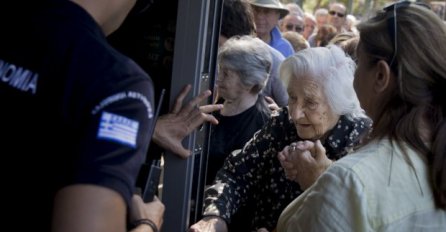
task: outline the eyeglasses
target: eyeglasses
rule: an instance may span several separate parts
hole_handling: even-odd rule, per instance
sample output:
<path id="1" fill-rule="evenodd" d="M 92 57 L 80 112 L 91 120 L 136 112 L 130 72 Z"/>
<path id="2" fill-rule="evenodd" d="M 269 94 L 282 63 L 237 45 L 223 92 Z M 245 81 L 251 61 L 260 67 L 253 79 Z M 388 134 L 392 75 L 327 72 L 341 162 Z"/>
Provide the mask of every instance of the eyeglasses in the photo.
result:
<path id="1" fill-rule="evenodd" d="M 331 11 L 328 12 L 329 14 L 333 16 L 336 15 L 341 18 L 342 18 L 346 15 L 343 13 L 342 13 L 331 10 Z"/>
<path id="2" fill-rule="evenodd" d="M 419 2 L 412 2 L 405 0 L 406 1 L 402 1 L 394 3 L 384 8 L 383 7 L 384 12 L 393 12 L 393 15 L 387 18 L 387 26 L 388 32 L 390 37 L 393 42 L 393 53 L 392 58 L 389 64 L 390 68 L 393 65 L 397 54 L 397 44 L 398 40 L 397 35 L 397 10 L 400 8 L 407 7 L 412 4 L 413 4 L 425 7 L 430 10 L 430 6 L 426 4 Z"/>
<path id="3" fill-rule="evenodd" d="M 298 25 L 289 24 L 285 24 L 287 25 L 285 26 L 288 31 L 292 31 L 291 30 L 295 31 L 299 33 L 303 31 L 303 27 Z"/>

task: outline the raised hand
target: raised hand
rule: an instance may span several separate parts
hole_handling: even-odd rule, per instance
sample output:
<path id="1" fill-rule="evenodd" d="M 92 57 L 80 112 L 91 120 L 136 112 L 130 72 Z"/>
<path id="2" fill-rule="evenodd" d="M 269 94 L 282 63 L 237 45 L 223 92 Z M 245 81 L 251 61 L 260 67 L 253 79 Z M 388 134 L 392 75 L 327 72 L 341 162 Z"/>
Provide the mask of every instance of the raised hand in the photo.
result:
<path id="1" fill-rule="evenodd" d="M 190 156 L 191 152 L 182 145 L 182 140 L 197 128 L 205 122 L 209 122 L 214 124 L 218 124 L 218 120 L 210 113 L 214 111 L 222 109 L 224 105 L 218 104 L 211 104 L 198 107 L 198 104 L 211 95 L 211 91 L 207 90 L 203 92 L 184 105 L 183 104 L 183 100 L 191 89 L 191 85 L 185 86 L 176 99 L 174 106 L 170 113 L 160 116 L 157 121 L 153 137 L 153 141 L 160 146 L 178 155 L 183 158 L 186 158 Z"/>

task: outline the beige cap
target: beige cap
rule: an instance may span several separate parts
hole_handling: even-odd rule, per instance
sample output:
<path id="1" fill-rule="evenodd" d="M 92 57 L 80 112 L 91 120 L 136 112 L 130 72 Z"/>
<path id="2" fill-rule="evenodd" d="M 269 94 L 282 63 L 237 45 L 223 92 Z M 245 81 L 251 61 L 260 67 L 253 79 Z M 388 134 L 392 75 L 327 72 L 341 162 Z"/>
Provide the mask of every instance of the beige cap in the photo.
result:
<path id="1" fill-rule="evenodd" d="M 289 10 L 285 7 L 283 5 L 279 0 L 249 0 L 249 3 L 254 6 L 265 8 L 274 9 L 278 10 L 280 13 L 280 18 L 282 18 L 288 14 L 289 12 Z"/>

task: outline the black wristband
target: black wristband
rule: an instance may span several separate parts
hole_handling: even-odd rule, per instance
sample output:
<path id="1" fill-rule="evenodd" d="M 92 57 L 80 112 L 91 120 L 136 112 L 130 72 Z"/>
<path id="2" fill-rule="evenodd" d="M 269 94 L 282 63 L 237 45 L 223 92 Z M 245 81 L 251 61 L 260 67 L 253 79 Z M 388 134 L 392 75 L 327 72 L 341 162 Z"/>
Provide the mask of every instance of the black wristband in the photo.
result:
<path id="1" fill-rule="evenodd" d="M 153 232 L 157 232 L 159 231 L 156 225 L 152 220 L 148 219 L 141 219 L 137 220 L 132 223 L 134 229 L 135 228 L 138 226 L 143 224 L 148 225 L 150 226 Z"/>

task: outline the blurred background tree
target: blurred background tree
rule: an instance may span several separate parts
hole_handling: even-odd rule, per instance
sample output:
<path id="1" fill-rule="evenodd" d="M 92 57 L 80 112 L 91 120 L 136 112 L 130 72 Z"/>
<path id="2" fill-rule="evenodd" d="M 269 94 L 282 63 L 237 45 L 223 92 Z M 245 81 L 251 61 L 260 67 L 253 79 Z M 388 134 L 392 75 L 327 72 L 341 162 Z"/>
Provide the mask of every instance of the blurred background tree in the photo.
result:
<path id="1" fill-rule="evenodd" d="M 302 9 L 306 12 L 314 13 L 315 10 L 322 7 L 327 8 L 331 2 L 341 2 L 345 4 L 347 8 L 347 12 L 354 15 L 359 18 L 366 16 L 373 13 L 378 9 L 382 9 L 385 5 L 389 3 L 394 2 L 394 0 L 336 0 L 338 1 L 330 0 L 281 0 L 281 2 L 285 4 L 288 3 L 295 3 L 301 6 Z M 445 11 L 444 8 L 445 0 L 439 1 L 426 0 L 421 2 L 431 3 L 429 2 L 444 2 L 439 4 L 444 6 L 441 10 Z M 442 17 L 444 19 L 444 13 L 443 13 Z"/>

